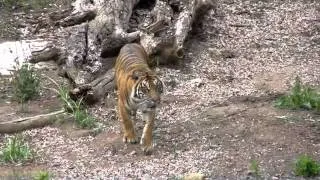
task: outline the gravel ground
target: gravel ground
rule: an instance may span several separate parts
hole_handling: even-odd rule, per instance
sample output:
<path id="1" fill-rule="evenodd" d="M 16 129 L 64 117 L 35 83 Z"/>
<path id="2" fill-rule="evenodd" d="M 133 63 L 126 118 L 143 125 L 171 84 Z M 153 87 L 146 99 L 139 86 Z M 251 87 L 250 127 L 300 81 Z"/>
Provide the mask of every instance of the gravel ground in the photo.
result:
<path id="1" fill-rule="evenodd" d="M 30 137 L 31 145 L 38 151 L 41 156 L 40 162 L 45 163 L 49 171 L 55 173 L 55 179 L 175 179 L 187 173 L 196 172 L 202 173 L 213 179 L 237 179 L 246 177 L 247 173 L 236 169 L 226 169 L 226 158 L 237 158 L 235 154 L 230 154 L 221 143 L 213 143 L 212 136 L 216 128 L 223 124 L 213 124 L 200 130 L 199 123 L 207 120 L 201 116 L 209 107 L 226 102 L 230 97 L 247 95 L 254 96 L 261 96 L 286 91 L 293 82 L 296 75 L 300 76 L 303 82 L 313 85 L 320 83 L 319 31 L 320 2 L 316 0 L 286 0 L 280 1 L 258 0 L 222 0 L 217 2 L 217 7 L 206 15 L 203 20 L 187 43 L 187 51 L 186 63 L 183 68 L 160 68 L 161 77 L 167 86 L 163 99 L 163 104 L 159 110 L 158 119 L 155 131 L 155 152 L 150 156 L 143 156 L 139 145 L 126 145 L 122 144 L 119 132 L 119 125 L 116 120 L 113 103 L 104 106 L 98 105 L 91 110 L 108 126 L 102 133 L 95 137 L 90 136 L 71 138 L 58 128 L 50 127 L 23 132 Z M 140 133 L 142 123 L 138 122 Z M 208 134 L 208 130 L 212 130 L 212 134 Z M 286 173 L 283 177 L 291 176 Z M 275 84 L 268 84 L 271 80 Z M 273 174 L 267 176 L 271 178 Z"/>

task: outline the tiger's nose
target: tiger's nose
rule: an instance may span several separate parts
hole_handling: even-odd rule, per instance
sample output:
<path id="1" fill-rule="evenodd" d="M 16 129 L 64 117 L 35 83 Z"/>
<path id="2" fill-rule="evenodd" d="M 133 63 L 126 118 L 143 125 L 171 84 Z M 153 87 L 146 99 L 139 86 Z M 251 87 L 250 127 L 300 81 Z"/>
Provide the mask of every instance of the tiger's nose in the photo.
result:
<path id="1" fill-rule="evenodd" d="M 152 101 L 151 100 L 148 104 L 148 108 L 156 108 L 156 102 Z"/>

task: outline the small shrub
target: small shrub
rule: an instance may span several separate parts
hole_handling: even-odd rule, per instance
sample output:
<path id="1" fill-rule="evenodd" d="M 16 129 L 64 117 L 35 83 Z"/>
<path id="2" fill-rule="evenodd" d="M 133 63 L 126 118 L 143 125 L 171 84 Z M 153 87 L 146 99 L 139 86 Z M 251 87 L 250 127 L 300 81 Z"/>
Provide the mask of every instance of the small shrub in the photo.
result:
<path id="1" fill-rule="evenodd" d="M 28 143 L 26 143 L 22 137 L 17 135 L 7 139 L 3 149 L 0 152 L 0 159 L 5 162 L 17 163 L 18 162 L 23 162 L 32 158 L 32 152 L 30 148 L 29 147 Z"/>
<path id="2" fill-rule="evenodd" d="M 299 108 L 303 109 L 320 111 L 320 94 L 314 89 L 313 88 L 302 85 L 300 79 L 297 77 L 295 81 L 294 87 L 289 95 L 283 96 L 277 99 L 275 103 L 275 106 L 281 108 L 299 109 Z"/>
<path id="3" fill-rule="evenodd" d="M 295 164 L 295 168 L 294 169 L 295 175 L 299 176 L 310 177 L 316 176 L 320 174 L 320 164 L 318 163 L 310 157 L 306 155 L 301 155 L 297 160 Z"/>
<path id="4" fill-rule="evenodd" d="M 249 168 L 251 172 L 256 178 L 260 177 L 260 169 L 257 161 L 256 160 L 252 160 L 250 163 L 250 167 Z"/>
<path id="5" fill-rule="evenodd" d="M 40 171 L 38 172 L 34 175 L 33 180 L 49 180 L 50 179 L 50 175 L 49 172 L 45 171 Z"/>
<path id="6" fill-rule="evenodd" d="M 76 103 L 75 104 L 74 100 L 70 97 L 68 88 L 67 88 L 64 86 L 62 86 L 58 84 L 56 84 L 58 87 L 58 91 L 57 89 L 58 96 L 60 100 L 63 104 L 63 108 L 64 108 L 66 112 L 72 113 L 74 111 Z"/>
<path id="7" fill-rule="evenodd" d="M 89 114 L 84 108 L 84 106 L 82 103 L 82 99 L 75 101 L 69 96 L 69 92 L 67 88 L 63 87 L 60 87 L 59 90 L 59 96 L 63 103 L 66 111 L 71 113 L 75 119 L 76 123 L 82 128 L 94 128 L 95 126 L 95 119 L 91 116 Z"/>
<path id="8" fill-rule="evenodd" d="M 76 102 L 74 102 L 73 115 L 78 125 L 83 128 L 93 128 L 97 125 L 95 125 L 96 120 L 91 116 L 89 114 L 84 108 L 83 110 L 82 99 L 81 99 Z"/>
<path id="9" fill-rule="evenodd" d="M 39 76 L 32 66 L 28 64 L 24 63 L 19 68 L 19 64 L 16 60 L 16 64 L 14 67 L 15 71 L 12 73 L 13 79 L 12 78 L 12 83 L 14 94 L 14 99 L 20 103 L 24 103 L 39 95 L 40 85 L 40 80 Z"/>
<path id="10" fill-rule="evenodd" d="M 69 94 L 69 90 L 65 87 L 60 85 L 57 83 L 52 79 L 48 77 L 53 83 L 55 83 L 58 88 L 59 89 L 55 91 L 58 93 L 59 97 L 63 104 L 65 111 L 73 115 L 77 124 L 82 128 L 95 128 L 96 126 L 96 120 L 86 111 L 82 102 L 82 98 L 78 99 L 80 100 L 75 101 L 71 98 Z"/>

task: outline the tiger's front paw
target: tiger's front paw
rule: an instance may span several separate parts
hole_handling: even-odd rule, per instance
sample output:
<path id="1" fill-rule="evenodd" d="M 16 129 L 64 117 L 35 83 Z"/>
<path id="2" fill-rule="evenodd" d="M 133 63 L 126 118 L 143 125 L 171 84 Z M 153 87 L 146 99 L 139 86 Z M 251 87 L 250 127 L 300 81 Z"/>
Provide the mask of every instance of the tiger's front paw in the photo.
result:
<path id="1" fill-rule="evenodd" d="M 153 145 L 152 140 L 148 140 L 144 138 L 141 138 L 140 144 L 142 145 L 142 149 L 145 154 L 146 155 L 150 155 L 152 153 L 153 149 Z"/>
<path id="2" fill-rule="evenodd" d="M 133 144 L 137 143 L 137 139 L 135 134 L 133 133 L 127 133 L 129 134 L 125 134 L 123 137 L 123 142 L 125 143 L 129 143 Z"/>

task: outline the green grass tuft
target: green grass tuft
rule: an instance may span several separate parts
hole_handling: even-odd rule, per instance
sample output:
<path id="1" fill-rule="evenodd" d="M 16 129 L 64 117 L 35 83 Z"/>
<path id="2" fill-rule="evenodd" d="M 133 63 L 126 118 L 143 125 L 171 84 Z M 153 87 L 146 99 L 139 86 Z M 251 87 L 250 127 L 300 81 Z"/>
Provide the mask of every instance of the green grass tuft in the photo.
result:
<path id="1" fill-rule="evenodd" d="M 73 115 L 78 125 L 83 128 L 92 128 L 96 127 L 96 120 L 91 116 L 89 114 L 84 108 L 84 105 L 82 103 L 82 99 L 81 99 L 77 101 L 76 102 L 72 101 L 73 106 L 72 109 Z"/>
<path id="2" fill-rule="evenodd" d="M 40 171 L 38 172 L 33 176 L 33 180 L 49 180 L 50 179 L 50 175 L 49 172 L 45 171 Z"/>
<path id="3" fill-rule="evenodd" d="M 259 165 L 257 161 L 256 160 L 252 160 L 250 163 L 250 167 L 249 168 L 253 175 L 257 178 L 259 178 L 261 175 Z"/>
<path id="4" fill-rule="evenodd" d="M 26 161 L 31 159 L 33 156 L 32 152 L 28 144 L 24 140 L 21 136 L 16 135 L 16 136 L 11 137 L 6 139 L 6 142 L 3 149 L 1 149 L 0 154 L 0 159 L 5 162 L 7 163 L 9 162 L 14 163 L 18 163 Z"/>
<path id="5" fill-rule="evenodd" d="M 77 124 L 82 128 L 94 128 L 97 126 L 96 119 L 89 114 L 85 107 L 83 103 L 83 99 L 81 97 L 79 100 L 75 101 L 70 97 L 68 88 L 65 87 L 60 85 L 57 83 L 52 79 L 48 77 L 46 78 L 50 79 L 58 88 L 58 90 L 56 90 L 62 103 L 65 110 L 67 112 L 73 115 L 74 118 Z"/>
<path id="6" fill-rule="evenodd" d="M 86 111 L 82 102 L 82 98 L 76 101 L 73 100 L 69 95 L 69 91 L 68 89 L 64 87 L 60 87 L 59 90 L 59 95 L 64 105 L 64 107 L 66 111 L 71 113 L 75 119 L 76 123 L 82 128 L 94 128 L 96 125 L 96 120 Z"/>
<path id="7" fill-rule="evenodd" d="M 275 103 L 275 106 L 280 108 L 299 109 L 315 110 L 319 112 L 320 112 L 320 96 L 319 92 L 314 89 L 313 88 L 302 85 L 302 84 L 299 78 L 297 77 L 293 88 L 290 94 L 285 96 L 283 96 L 277 99 Z"/>
<path id="8" fill-rule="evenodd" d="M 34 98 L 39 95 L 40 85 L 40 80 L 39 76 L 35 70 L 34 67 L 28 64 L 24 63 L 20 67 L 18 62 L 16 60 L 16 64 L 14 67 L 14 72 L 11 74 L 13 78 L 12 80 L 12 84 L 14 93 L 14 99 L 22 104 Z"/>
<path id="9" fill-rule="evenodd" d="M 320 174 L 320 164 L 314 160 L 310 157 L 306 155 L 301 155 L 303 156 L 298 157 L 297 162 L 296 160 L 294 171 L 296 176 L 312 177 L 316 176 Z"/>

